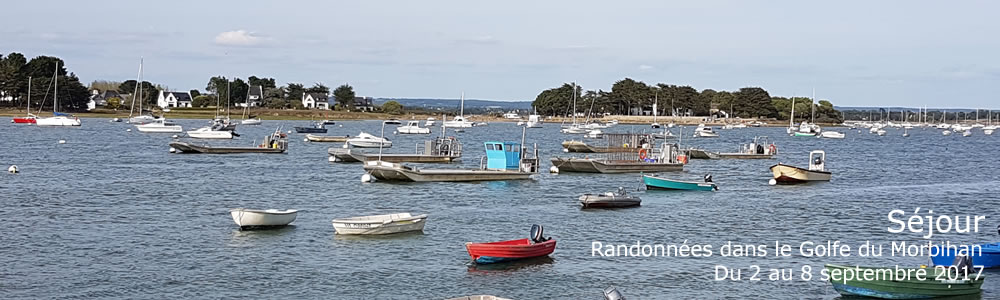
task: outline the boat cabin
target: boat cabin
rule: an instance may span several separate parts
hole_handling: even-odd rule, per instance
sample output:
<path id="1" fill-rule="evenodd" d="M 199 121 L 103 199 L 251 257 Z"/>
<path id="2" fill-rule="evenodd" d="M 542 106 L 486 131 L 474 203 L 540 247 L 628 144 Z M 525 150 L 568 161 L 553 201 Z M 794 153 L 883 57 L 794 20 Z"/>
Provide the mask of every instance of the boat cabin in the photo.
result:
<path id="1" fill-rule="evenodd" d="M 521 155 L 521 144 L 514 142 L 485 142 L 487 164 L 486 165 L 486 169 L 495 170 L 519 170 Z"/>
<path id="2" fill-rule="evenodd" d="M 815 150 L 810 152 L 809 159 L 809 171 L 825 171 L 825 152 L 821 150 Z"/>

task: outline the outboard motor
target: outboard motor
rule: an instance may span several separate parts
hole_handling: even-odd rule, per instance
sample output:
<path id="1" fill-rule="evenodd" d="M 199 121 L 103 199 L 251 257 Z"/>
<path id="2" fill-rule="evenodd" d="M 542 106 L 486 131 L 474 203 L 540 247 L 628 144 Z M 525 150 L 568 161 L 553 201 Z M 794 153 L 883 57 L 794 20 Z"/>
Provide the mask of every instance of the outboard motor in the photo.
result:
<path id="1" fill-rule="evenodd" d="M 958 253 L 953 261 L 951 266 L 955 266 L 958 272 L 966 272 L 963 274 L 971 274 L 976 272 L 973 268 L 973 263 L 972 258 L 964 254 Z"/>
<path id="2" fill-rule="evenodd" d="M 546 241 L 550 239 L 548 238 L 543 237 L 543 228 L 541 225 L 533 224 L 531 228 L 530 235 L 530 239 L 535 243 L 540 243 Z"/>
<path id="3" fill-rule="evenodd" d="M 712 179 L 712 175 L 710 174 L 706 174 L 704 177 L 704 181 L 707 183 L 713 182 Z"/>
<path id="4" fill-rule="evenodd" d="M 625 298 L 614 286 L 610 286 L 612 287 L 605 288 L 603 292 L 604 292 L 604 299 L 607 300 L 625 300 Z"/>
<path id="5" fill-rule="evenodd" d="M 756 153 L 759 154 L 764 154 L 764 149 L 763 145 L 756 145 Z"/>

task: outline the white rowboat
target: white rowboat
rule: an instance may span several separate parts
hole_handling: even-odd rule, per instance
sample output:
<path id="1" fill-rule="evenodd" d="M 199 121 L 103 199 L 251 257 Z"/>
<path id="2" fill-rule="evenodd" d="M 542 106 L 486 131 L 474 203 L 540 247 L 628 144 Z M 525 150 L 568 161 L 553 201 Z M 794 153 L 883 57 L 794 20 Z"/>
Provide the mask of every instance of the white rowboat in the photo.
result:
<path id="1" fill-rule="evenodd" d="M 241 228 L 256 228 L 277 227 L 286 226 L 295 220 L 297 216 L 297 210 L 292 209 L 286 210 L 269 209 L 265 210 L 248 209 L 242 208 L 230 209 L 231 215 L 235 223 Z"/>
<path id="2" fill-rule="evenodd" d="M 426 222 L 427 214 L 413 216 L 409 213 L 400 213 L 398 214 L 391 214 L 333 219 L 332 224 L 337 234 L 373 235 L 388 234 L 416 231 L 422 231 Z"/>

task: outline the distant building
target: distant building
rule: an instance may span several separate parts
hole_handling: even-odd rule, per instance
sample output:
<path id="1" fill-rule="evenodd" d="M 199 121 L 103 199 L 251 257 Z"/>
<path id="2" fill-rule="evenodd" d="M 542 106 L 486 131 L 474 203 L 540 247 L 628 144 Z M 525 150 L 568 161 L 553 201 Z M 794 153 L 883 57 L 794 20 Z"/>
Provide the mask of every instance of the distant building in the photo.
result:
<path id="1" fill-rule="evenodd" d="M 162 108 L 175 107 L 192 107 L 192 98 L 189 92 L 169 92 L 160 90 L 157 100 L 157 105 Z"/>
<path id="2" fill-rule="evenodd" d="M 89 111 L 97 108 L 98 107 L 103 107 L 107 106 L 109 99 L 116 98 L 120 101 L 124 101 L 124 97 L 119 93 L 117 91 L 109 90 L 103 92 L 96 90 L 92 90 L 90 98 L 87 104 L 87 110 Z M 119 104 L 124 104 L 120 102 Z"/>
<path id="3" fill-rule="evenodd" d="M 304 93 L 302 97 L 302 103 L 303 107 L 312 109 L 313 108 L 323 109 L 330 110 L 329 100 L 329 96 L 324 93 Z"/>
<path id="4" fill-rule="evenodd" d="M 374 103 L 372 97 L 355 97 L 354 102 L 354 109 L 358 111 L 365 111 L 369 112 L 374 111 Z"/>
<path id="5" fill-rule="evenodd" d="M 262 86 L 259 85 L 255 86 L 251 86 L 250 85 L 246 102 L 242 103 L 237 103 L 236 106 L 239 107 L 246 107 L 249 103 L 250 107 L 257 107 L 262 106 L 263 93 Z"/>

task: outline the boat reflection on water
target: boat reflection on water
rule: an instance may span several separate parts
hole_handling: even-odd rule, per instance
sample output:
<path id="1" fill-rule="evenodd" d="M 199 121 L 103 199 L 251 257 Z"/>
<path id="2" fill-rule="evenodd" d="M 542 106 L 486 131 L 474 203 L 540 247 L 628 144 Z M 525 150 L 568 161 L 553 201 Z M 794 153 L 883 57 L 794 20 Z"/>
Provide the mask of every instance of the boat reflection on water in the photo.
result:
<path id="1" fill-rule="evenodd" d="M 506 262 L 487 264 L 479 264 L 471 263 L 467 264 L 469 273 L 497 273 L 514 272 L 529 269 L 533 269 L 550 266 L 555 260 L 549 256 L 543 256 L 534 258 L 517 260 Z"/>
<path id="2" fill-rule="evenodd" d="M 334 234 L 334 240 L 339 241 L 380 241 L 387 240 L 406 239 L 423 237 L 425 235 L 423 231 L 409 231 L 405 232 L 388 234 L 365 235 L 351 234 Z"/>
<path id="3" fill-rule="evenodd" d="M 269 244 L 273 242 L 279 242 L 286 239 L 288 234 L 289 234 L 296 229 L 296 225 L 288 225 L 278 228 L 265 228 L 248 230 L 246 229 L 241 230 L 238 228 L 232 230 L 230 240 L 227 246 L 230 247 L 251 247 L 263 244 Z"/>

